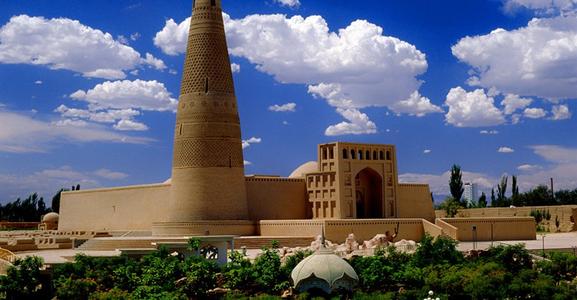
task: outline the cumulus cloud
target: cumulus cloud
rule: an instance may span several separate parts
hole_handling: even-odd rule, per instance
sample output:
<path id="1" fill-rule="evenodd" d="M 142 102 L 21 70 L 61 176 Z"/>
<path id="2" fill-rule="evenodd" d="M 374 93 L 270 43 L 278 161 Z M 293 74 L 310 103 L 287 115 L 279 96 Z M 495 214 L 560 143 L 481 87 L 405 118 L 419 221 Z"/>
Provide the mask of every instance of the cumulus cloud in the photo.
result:
<path id="1" fill-rule="evenodd" d="M 337 112 L 343 116 L 347 121 L 342 122 L 334 125 L 329 126 L 325 131 L 326 136 L 354 135 L 367 134 L 372 134 L 377 133 L 377 128 L 374 122 L 370 121 L 369 117 L 365 114 L 356 109 L 346 109 L 338 108 Z"/>
<path id="2" fill-rule="evenodd" d="M 72 124 L 66 124 L 55 122 L 50 122 L 37 119 L 24 114 L 6 111 L 0 111 L 0 130 L 0 152 L 21 153 L 42 152 L 46 152 L 53 148 L 55 143 L 71 143 L 71 144 L 95 142 L 122 143 L 130 143 L 137 144 L 148 143 L 152 141 L 151 139 L 138 137 L 134 137 L 113 132 L 102 127 L 90 124 L 85 124 L 85 126 L 69 126 Z"/>
<path id="3" fill-rule="evenodd" d="M 261 138 L 251 137 L 251 138 L 246 140 L 242 140 L 242 148 L 245 149 L 249 147 L 253 144 L 258 144 L 262 142 L 262 140 Z"/>
<path id="4" fill-rule="evenodd" d="M 44 81 L 39 80 L 35 81 L 35 84 L 37 85 L 41 85 L 44 83 L 42 82 Z"/>
<path id="5" fill-rule="evenodd" d="M 564 120 L 569 119 L 572 117 L 572 113 L 570 111 L 568 106 L 566 105 L 557 105 L 552 107 L 552 120 Z"/>
<path id="6" fill-rule="evenodd" d="M 433 150 L 427 149 L 422 152 L 425 154 L 430 154 L 432 151 Z"/>
<path id="7" fill-rule="evenodd" d="M 497 29 L 485 35 L 465 37 L 452 47 L 452 53 L 461 61 L 468 64 L 472 67 L 472 77 L 468 82 L 487 88 L 495 87 L 502 92 L 520 95 L 533 96 L 552 100 L 577 98 L 577 90 L 575 86 L 577 75 L 577 48 L 575 42 L 577 38 L 577 18 L 570 16 L 560 16 L 552 18 L 536 18 L 530 21 L 527 26 L 513 30 Z M 525 3 L 545 3 L 545 1 L 525 1 Z M 553 4 L 555 1 L 546 1 Z"/>
<path id="8" fill-rule="evenodd" d="M 394 37 L 385 35 L 382 28 L 366 21 L 358 20 L 335 32 L 331 32 L 327 23 L 321 16 L 312 16 L 305 18 L 300 16 L 288 17 L 281 15 L 251 15 L 241 19 L 231 19 L 226 13 L 224 16 L 229 48 L 231 55 L 245 58 L 255 65 L 259 71 L 272 75 L 280 83 L 307 84 L 312 95 L 326 100 L 331 106 L 341 109 L 360 109 L 373 106 L 394 108 L 407 114 L 420 115 L 440 111 L 429 100 L 415 93 L 422 83 L 417 77 L 426 72 L 427 68 L 426 56 L 413 45 Z M 185 51 L 190 18 L 178 24 L 173 20 L 168 20 L 164 28 L 155 36 L 154 43 L 167 54 L 176 55 Z"/>
<path id="9" fill-rule="evenodd" d="M 72 99 L 84 102 L 88 105 L 87 109 L 70 108 L 65 105 L 61 105 L 54 111 L 60 113 L 65 120 L 59 122 L 63 125 L 73 125 L 73 122 L 86 122 L 83 120 L 99 123 L 116 123 L 113 128 L 120 131 L 145 131 L 149 129 L 145 124 L 135 121 L 134 118 L 141 115 L 141 111 L 176 111 L 177 100 L 173 98 L 162 83 L 155 81 L 147 81 L 137 80 L 133 81 L 125 80 L 124 81 L 104 82 L 87 91 L 80 90 L 70 95 Z"/>
<path id="10" fill-rule="evenodd" d="M 296 103 L 291 103 L 288 103 L 280 105 L 274 104 L 276 105 L 269 106 L 268 110 L 275 112 L 295 112 L 296 110 Z"/>
<path id="11" fill-rule="evenodd" d="M 87 91 L 79 90 L 69 96 L 73 99 L 88 102 L 90 109 L 94 110 L 101 109 L 137 109 L 151 111 L 176 111 L 177 100 L 171 97 L 171 93 L 166 88 L 164 84 L 155 80 L 149 81 L 145 81 L 139 79 L 132 81 L 126 80 L 113 82 L 109 81 L 99 84 Z"/>
<path id="12" fill-rule="evenodd" d="M 502 113 L 494 104 L 494 98 L 488 96 L 482 89 L 478 89 L 472 92 L 468 92 L 459 86 L 450 90 L 448 94 L 445 102 L 449 109 L 445 117 L 447 123 L 459 127 L 472 127 L 493 126 L 505 123 L 505 119 Z"/>
<path id="13" fill-rule="evenodd" d="M 441 108 L 431 103 L 430 99 L 421 95 L 418 91 L 414 91 L 408 99 L 400 101 L 395 104 L 391 106 L 391 109 L 398 114 L 405 113 L 413 116 L 422 117 L 430 113 L 440 113 L 445 112 Z"/>
<path id="14" fill-rule="evenodd" d="M 11 17 L 10 21 L 0 28 L 0 63 L 9 64 L 21 64 L 42 65 L 54 69 L 64 69 L 83 74 L 83 76 L 110 79 L 121 79 L 126 77 L 125 71 L 129 71 L 144 65 L 149 65 L 157 69 L 165 69 L 164 62 L 148 54 L 143 58 L 136 50 L 114 39 L 111 34 L 83 25 L 78 21 L 65 18 L 48 19 L 41 17 L 32 17 L 25 15 Z"/>
<path id="15" fill-rule="evenodd" d="M 528 118 L 533 119 L 539 119 L 544 117 L 548 114 L 547 113 L 544 109 L 540 108 L 527 108 L 523 111 L 523 115 Z"/>
<path id="16" fill-rule="evenodd" d="M 235 63 L 231 63 L 231 69 L 232 73 L 240 73 L 241 69 L 240 65 Z"/>
<path id="17" fill-rule="evenodd" d="M 504 112 L 506 115 L 510 115 L 514 113 L 519 110 L 523 109 L 530 105 L 533 101 L 532 99 L 528 98 L 523 98 L 517 95 L 513 94 L 507 94 L 504 98 L 501 103 L 504 107 Z"/>
<path id="18" fill-rule="evenodd" d="M 509 147 L 508 147 L 502 146 L 504 147 L 500 147 L 497 151 L 497 152 L 502 153 L 508 154 L 509 153 L 514 153 L 515 151 L 515 150 Z"/>
<path id="19" fill-rule="evenodd" d="M 301 3 L 300 2 L 299 0 L 273 0 L 277 3 L 278 3 L 283 6 L 294 7 L 299 7 Z"/>

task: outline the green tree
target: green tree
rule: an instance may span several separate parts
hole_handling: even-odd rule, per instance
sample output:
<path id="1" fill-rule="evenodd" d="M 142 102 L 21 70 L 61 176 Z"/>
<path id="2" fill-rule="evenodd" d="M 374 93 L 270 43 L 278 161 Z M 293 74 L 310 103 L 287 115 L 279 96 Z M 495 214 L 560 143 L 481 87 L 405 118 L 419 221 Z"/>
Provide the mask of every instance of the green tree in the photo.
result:
<path id="1" fill-rule="evenodd" d="M 497 202 L 496 200 L 494 188 L 491 191 L 491 205 L 492 207 L 496 207 L 497 206 Z"/>
<path id="2" fill-rule="evenodd" d="M 0 295 L 4 294 L 7 300 L 49 299 L 48 294 L 48 289 L 49 285 L 43 279 L 41 275 L 40 270 L 43 265 L 43 260 L 38 257 L 30 256 L 23 259 L 19 259 L 15 261 L 14 265 L 7 270 L 7 276 L 0 276 Z"/>
<path id="3" fill-rule="evenodd" d="M 446 214 L 446 217 L 451 218 L 456 216 L 458 212 L 458 210 L 462 207 L 460 202 L 451 197 L 447 197 L 440 205 L 440 208 L 444 210 Z"/>
<path id="4" fill-rule="evenodd" d="M 54 212 L 59 213 L 60 211 L 60 204 L 61 196 L 62 192 L 68 191 L 68 189 L 61 189 L 53 196 L 51 204 L 51 210 Z"/>
<path id="5" fill-rule="evenodd" d="M 483 208 L 487 207 L 487 198 L 484 192 L 483 191 L 478 201 L 478 206 L 479 208 Z"/>
<path id="6" fill-rule="evenodd" d="M 506 195 L 507 186 L 508 182 L 508 175 L 507 177 L 506 175 L 501 178 L 500 182 L 497 187 L 497 202 L 499 207 L 504 207 L 509 206 L 508 201 Z"/>
<path id="7" fill-rule="evenodd" d="M 513 175 L 512 178 L 511 193 L 512 191 L 511 197 L 511 201 L 512 205 L 517 206 L 522 206 L 519 195 L 519 189 L 517 180 L 517 176 Z"/>
<path id="8" fill-rule="evenodd" d="M 462 179 L 462 174 L 460 166 L 456 165 L 456 164 L 452 166 L 451 171 L 451 175 L 449 183 L 450 191 L 452 196 L 456 201 L 460 203 L 464 191 Z"/>

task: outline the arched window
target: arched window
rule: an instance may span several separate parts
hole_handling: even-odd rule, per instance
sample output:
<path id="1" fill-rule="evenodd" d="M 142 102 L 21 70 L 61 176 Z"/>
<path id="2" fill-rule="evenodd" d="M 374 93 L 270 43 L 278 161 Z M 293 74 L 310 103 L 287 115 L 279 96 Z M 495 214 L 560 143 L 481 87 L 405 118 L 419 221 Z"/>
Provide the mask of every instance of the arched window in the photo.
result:
<path id="1" fill-rule="evenodd" d="M 209 91 L 209 80 L 207 77 L 205 80 L 205 93 L 208 93 Z"/>
<path id="2" fill-rule="evenodd" d="M 363 151 L 361 150 L 358 151 L 359 159 L 359 160 L 363 160 Z"/>
<path id="3" fill-rule="evenodd" d="M 381 151 L 379 153 L 379 158 L 380 160 L 384 160 L 384 153 L 385 152 Z"/>
<path id="4" fill-rule="evenodd" d="M 390 151 L 387 151 L 386 154 L 386 158 L 387 160 L 391 160 L 391 155 Z"/>
<path id="5" fill-rule="evenodd" d="M 347 149 L 343 149 L 343 159 L 348 159 L 348 153 Z"/>
<path id="6" fill-rule="evenodd" d="M 356 159 L 356 154 L 355 156 L 356 153 L 354 149 L 352 149 L 351 152 L 351 159 Z"/>
<path id="7" fill-rule="evenodd" d="M 367 150 L 365 153 L 365 156 L 366 160 L 370 160 L 371 159 L 370 155 L 370 151 Z"/>
<path id="8" fill-rule="evenodd" d="M 375 151 L 373 151 L 373 160 L 377 160 L 378 159 L 377 152 Z"/>

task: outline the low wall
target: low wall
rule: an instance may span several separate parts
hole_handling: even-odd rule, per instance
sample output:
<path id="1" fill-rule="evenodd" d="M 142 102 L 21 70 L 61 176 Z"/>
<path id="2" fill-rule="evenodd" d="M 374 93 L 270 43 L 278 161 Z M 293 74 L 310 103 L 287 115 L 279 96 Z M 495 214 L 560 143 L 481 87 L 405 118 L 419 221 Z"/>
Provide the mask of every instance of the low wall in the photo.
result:
<path id="1" fill-rule="evenodd" d="M 259 222 L 259 232 L 261 236 L 276 236 L 280 237 L 289 236 L 317 236 L 321 234 L 324 227 L 326 237 L 329 241 L 343 243 L 349 234 L 353 233 L 358 241 L 364 241 L 372 239 L 376 234 L 385 234 L 387 230 L 392 234 L 399 225 L 399 232 L 396 241 L 403 239 L 408 240 L 420 241 L 425 232 L 422 219 L 374 219 L 354 220 L 346 219 L 332 220 L 264 220 Z"/>
<path id="2" fill-rule="evenodd" d="M 572 216 L 573 220 L 577 220 L 577 205 L 566 205 L 562 206 L 533 206 L 509 208 L 485 208 L 463 209 L 459 210 L 456 217 L 463 218 L 476 218 L 487 217 L 491 218 L 496 217 L 529 217 L 532 210 L 550 211 L 551 217 L 550 221 L 544 220 L 540 223 L 547 229 L 552 232 L 556 232 L 555 223 L 555 218 L 558 217 L 560 221 L 559 232 L 566 232 L 577 231 L 577 227 L 576 223 L 571 221 Z M 442 210 L 437 210 L 435 213 L 437 218 L 446 218 L 446 213 Z"/>
<path id="3" fill-rule="evenodd" d="M 426 220 L 422 219 L 423 227 L 424 232 L 435 238 L 440 236 L 444 235 L 443 228 Z"/>
<path id="4" fill-rule="evenodd" d="M 61 198 L 59 225 L 59 231 L 103 231 L 124 230 L 128 231 L 135 230 L 150 231 L 154 222 L 163 220 L 167 214 L 170 184 L 155 184 L 151 185 L 133 186 L 129 187 L 63 192 Z"/>
<path id="5" fill-rule="evenodd" d="M 530 217 L 518 217 L 514 218 L 499 217 L 495 218 L 442 218 L 436 222 L 443 228 L 448 235 L 460 241 L 474 241 L 473 225 L 476 227 L 476 241 L 501 241 L 524 240 L 536 240 L 536 228 L 534 218 Z M 453 230 L 446 230 L 450 227 L 442 224 L 443 222 L 456 228 L 456 235 Z"/>
<path id="6" fill-rule="evenodd" d="M 457 234 L 458 228 L 450 224 L 449 224 L 441 219 L 436 219 L 435 222 L 436 225 L 442 229 L 443 234 L 453 239 L 458 240 L 458 238 Z"/>
<path id="7" fill-rule="evenodd" d="M 246 177 L 246 185 L 249 214 L 250 220 L 264 220 L 307 219 L 307 208 L 306 187 L 304 179 L 279 178 L 267 177 Z"/>

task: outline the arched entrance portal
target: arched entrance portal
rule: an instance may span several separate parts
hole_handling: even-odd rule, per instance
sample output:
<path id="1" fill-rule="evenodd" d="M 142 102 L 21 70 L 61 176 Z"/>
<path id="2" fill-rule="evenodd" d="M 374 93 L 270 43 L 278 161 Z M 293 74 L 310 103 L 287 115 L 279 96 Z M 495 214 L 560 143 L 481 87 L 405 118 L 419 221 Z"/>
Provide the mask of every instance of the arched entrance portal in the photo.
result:
<path id="1" fill-rule="evenodd" d="M 369 218 L 383 218 L 382 178 L 377 172 L 370 168 L 365 168 L 356 175 L 355 179 L 356 193 L 356 214 L 358 219 Z"/>

